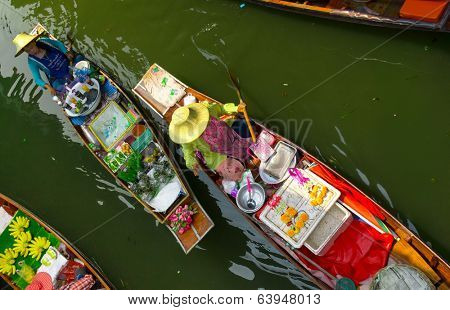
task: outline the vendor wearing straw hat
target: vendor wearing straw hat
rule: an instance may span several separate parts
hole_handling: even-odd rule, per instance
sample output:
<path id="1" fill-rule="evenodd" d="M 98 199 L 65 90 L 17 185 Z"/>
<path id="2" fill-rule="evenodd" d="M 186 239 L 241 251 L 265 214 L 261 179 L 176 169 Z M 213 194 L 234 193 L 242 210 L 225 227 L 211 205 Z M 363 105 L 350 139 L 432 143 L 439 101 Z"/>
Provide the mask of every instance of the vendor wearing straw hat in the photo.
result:
<path id="1" fill-rule="evenodd" d="M 69 66 L 74 58 L 74 54 L 68 51 L 62 42 L 38 35 L 31 35 L 24 32 L 17 35 L 13 41 L 16 47 L 16 57 L 23 53 L 25 51 L 28 55 L 28 64 L 36 84 L 43 88 L 48 90 L 52 95 L 56 95 L 56 90 L 61 90 L 70 74 Z M 41 75 L 41 70 L 47 76 L 48 82 L 44 81 Z"/>
<path id="2" fill-rule="evenodd" d="M 222 176 L 226 177 L 221 172 L 230 171 L 230 164 L 236 166 L 236 169 L 243 166 L 237 162 L 227 160 L 228 157 L 244 162 L 248 157 L 247 150 L 251 143 L 248 139 L 243 139 L 227 125 L 225 121 L 220 120 L 220 117 L 231 113 L 235 113 L 238 110 L 234 104 L 227 104 L 223 106 L 206 102 L 194 103 L 181 107 L 174 111 L 171 122 L 169 126 L 169 136 L 176 144 L 181 144 L 187 168 L 192 169 L 196 175 L 198 172 L 197 158 L 199 153 L 207 166 L 211 169 L 218 171 Z"/>

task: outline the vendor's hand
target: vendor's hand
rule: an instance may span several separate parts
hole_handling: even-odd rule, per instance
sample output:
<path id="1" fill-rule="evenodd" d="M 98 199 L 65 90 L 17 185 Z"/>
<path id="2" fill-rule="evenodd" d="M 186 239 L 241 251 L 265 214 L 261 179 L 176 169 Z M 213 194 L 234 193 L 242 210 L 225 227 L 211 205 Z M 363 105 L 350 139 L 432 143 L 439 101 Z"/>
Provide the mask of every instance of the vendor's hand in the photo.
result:
<path id="1" fill-rule="evenodd" d="M 53 87 L 48 84 L 44 87 L 46 87 L 46 89 L 50 92 L 52 96 L 56 96 L 57 92 L 56 91 Z"/>
<path id="2" fill-rule="evenodd" d="M 243 102 L 242 102 L 238 105 L 237 110 L 239 113 L 243 113 L 246 109 L 246 104 Z"/>
<path id="3" fill-rule="evenodd" d="M 69 59 L 70 63 L 72 63 L 75 57 L 75 55 L 72 51 L 68 51 L 66 54 L 67 58 Z"/>
<path id="4" fill-rule="evenodd" d="M 199 168 L 200 168 L 198 163 L 196 163 L 193 165 L 193 169 L 192 170 L 195 176 L 198 176 L 199 174 Z"/>

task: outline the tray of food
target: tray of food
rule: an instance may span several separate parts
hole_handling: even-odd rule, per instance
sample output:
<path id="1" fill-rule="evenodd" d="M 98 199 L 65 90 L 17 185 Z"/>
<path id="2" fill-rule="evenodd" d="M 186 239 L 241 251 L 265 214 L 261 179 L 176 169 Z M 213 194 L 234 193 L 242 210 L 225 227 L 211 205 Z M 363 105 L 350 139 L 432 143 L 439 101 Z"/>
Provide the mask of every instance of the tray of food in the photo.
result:
<path id="1" fill-rule="evenodd" d="M 341 193 L 331 185 L 310 171 L 300 169 L 296 171 L 303 177 L 299 179 L 290 176 L 272 197 L 260 217 L 261 221 L 267 225 L 274 231 L 288 242 L 293 248 L 300 248 L 322 218 L 338 199 Z"/>

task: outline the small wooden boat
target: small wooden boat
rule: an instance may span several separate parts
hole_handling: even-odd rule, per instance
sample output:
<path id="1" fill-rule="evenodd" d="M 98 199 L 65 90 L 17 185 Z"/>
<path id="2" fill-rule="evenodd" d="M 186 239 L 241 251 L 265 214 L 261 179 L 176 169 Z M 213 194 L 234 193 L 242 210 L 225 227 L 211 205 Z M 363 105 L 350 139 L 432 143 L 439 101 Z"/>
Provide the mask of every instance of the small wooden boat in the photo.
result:
<path id="1" fill-rule="evenodd" d="M 252 3 L 291 12 L 337 20 L 377 26 L 410 29 L 428 30 L 433 31 L 450 32 L 450 8 L 448 5 L 449 0 L 437 0 L 433 1 L 425 0 L 397 0 L 393 1 L 373 0 L 334 0 L 324 1 L 320 0 L 304 1 L 282 0 L 246 0 Z"/>
<path id="2" fill-rule="evenodd" d="M 86 273 L 92 275 L 95 282 L 91 289 L 112 289 L 113 287 L 103 273 L 96 268 L 86 257 L 55 230 L 21 205 L 0 193 L 0 247 L 3 253 L 4 249 L 13 247 L 14 238 L 10 236 L 8 228 L 11 225 L 6 222 L 11 223 L 16 217 L 25 217 L 30 221 L 28 229 L 32 230 L 31 235 L 35 232 L 39 231 L 39 236 L 44 236 L 51 241 L 52 245 L 65 257 L 62 261 L 68 260 L 68 262 L 75 262 L 82 265 L 86 269 Z M 0 272 L 0 276 L 14 289 L 23 289 L 25 285 L 24 276 L 20 280 L 17 275 L 22 267 L 21 262 L 17 262 L 16 266 L 17 270 L 14 275 L 8 275 Z M 31 265 L 33 269 L 33 274 L 42 264 L 30 257 L 22 257 L 19 255 L 16 261 L 20 259 L 27 264 Z"/>
<path id="3" fill-rule="evenodd" d="M 294 171 L 302 171 L 309 176 L 304 186 L 296 185 L 296 179 L 290 176 L 278 185 L 268 185 L 267 176 L 263 178 L 261 170 L 261 162 L 254 158 L 243 164 L 249 169 L 256 182 L 266 187 L 266 193 L 274 186 L 277 192 L 285 186 L 293 186 L 296 193 L 301 193 L 312 180 L 321 180 L 327 185 L 321 187 L 326 198 L 332 188 L 337 189 L 336 203 L 345 211 L 352 220 L 350 226 L 340 225 L 340 236 L 335 232 L 322 244 L 329 247 L 320 253 L 304 246 L 294 247 L 287 236 L 282 234 L 286 231 L 278 229 L 263 219 L 271 210 L 278 211 L 280 197 L 272 193 L 263 208 L 253 214 L 248 214 L 238 206 L 235 199 L 224 191 L 219 175 L 206 167 L 199 157 L 199 164 L 211 179 L 226 196 L 231 204 L 240 211 L 254 229 L 262 235 L 295 266 L 306 274 L 320 287 L 326 289 L 340 287 L 338 277 L 348 277 L 356 283 L 358 288 L 367 288 L 367 281 L 373 280 L 374 274 L 388 265 L 399 264 L 407 264 L 421 270 L 437 289 L 447 289 L 450 284 L 450 266 L 428 246 L 381 206 L 333 170 L 305 150 L 267 128 L 255 120 L 254 128 L 257 135 L 271 136 L 276 144 L 283 144 L 294 149 L 297 157 L 293 162 Z M 144 103 L 158 114 L 169 124 L 173 113 L 179 107 L 184 106 L 184 97 L 192 95 L 199 101 L 221 104 L 221 103 L 182 83 L 158 65 L 154 63 L 133 90 Z M 161 78 L 171 83 L 171 88 L 176 89 L 182 94 L 176 104 L 169 106 L 158 100 L 158 82 Z M 371 262 L 378 261 L 379 265 L 375 267 L 362 266 L 356 268 L 356 263 L 363 264 L 366 258 L 358 258 L 353 254 L 365 252 L 369 247 L 352 251 L 352 247 L 356 240 L 371 242 L 374 250 Z M 305 226 L 309 231 L 309 237 L 315 230 L 307 217 L 298 227 L 300 232 Z M 308 196 L 305 203 L 289 202 L 289 204 L 300 206 L 314 206 L 322 202 L 312 203 L 312 198 Z M 339 262 L 343 257 L 349 257 L 351 261 Z M 282 228 L 288 230 L 293 221 Z M 308 195 L 312 195 L 315 190 L 314 185 Z M 293 215 L 288 215 L 287 223 L 297 212 Z M 323 228 L 327 229 L 328 222 L 324 222 Z M 367 278 L 361 275 L 356 272 L 363 272 Z M 335 241 L 330 240 L 334 233 Z M 288 213 L 284 211 L 281 218 Z M 328 186 L 327 191 L 323 188 Z M 345 270 L 339 268 L 343 266 Z"/>
<path id="4" fill-rule="evenodd" d="M 86 62 L 90 72 L 94 72 L 95 78 L 89 78 L 93 86 L 83 83 L 82 88 L 75 90 L 76 85 L 65 94 L 65 100 L 70 104 L 67 93 L 78 94 L 82 90 L 91 87 L 96 91 L 90 105 L 84 104 L 84 111 L 77 118 L 74 114 L 77 110 L 77 99 L 73 108 L 69 105 L 65 105 L 64 112 L 77 134 L 91 153 L 116 180 L 125 189 L 150 213 L 160 222 L 170 229 L 186 254 L 213 228 L 214 223 L 196 199 L 185 178 L 159 132 L 143 118 L 141 113 L 131 97 L 103 70 L 91 62 Z M 184 233 L 175 232 L 172 228 L 171 216 L 177 209 L 186 205 L 195 212 L 191 228 Z M 31 33 L 36 34 L 44 34 L 50 37 L 55 38 L 39 23 Z M 104 79 L 104 89 L 100 90 L 99 84 Z M 64 98 L 59 98 L 61 105 Z"/>

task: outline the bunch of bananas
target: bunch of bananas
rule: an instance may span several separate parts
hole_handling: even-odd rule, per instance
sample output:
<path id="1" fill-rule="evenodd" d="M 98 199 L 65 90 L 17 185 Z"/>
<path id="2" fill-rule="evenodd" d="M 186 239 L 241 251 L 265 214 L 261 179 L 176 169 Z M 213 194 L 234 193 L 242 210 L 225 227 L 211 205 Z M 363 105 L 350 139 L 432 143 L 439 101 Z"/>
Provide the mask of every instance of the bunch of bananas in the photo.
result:
<path id="1" fill-rule="evenodd" d="M 18 253 L 13 250 L 13 249 L 9 248 L 8 247 L 3 254 L 0 254 L 0 272 L 4 274 L 11 275 L 16 273 L 15 259 L 18 257 Z"/>
<path id="2" fill-rule="evenodd" d="M 35 237 L 31 242 L 28 247 L 29 249 L 29 256 L 30 254 L 33 259 L 39 260 L 44 250 L 49 248 L 50 246 L 50 242 L 47 238 L 43 237 Z"/>
<path id="3" fill-rule="evenodd" d="M 32 238 L 31 234 L 28 230 L 27 232 L 21 232 L 17 238 L 15 240 L 14 247 L 13 249 L 19 254 L 25 257 L 29 254 L 29 248 L 30 242 Z"/>
<path id="4" fill-rule="evenodd" d="M 10 225 L 9 224 L 9 229 L 10 235 L 16 238 L 23 232 L 25 231 L 25 229 L 29 227 L 29 222 L 30 222 L 28 218 L 22 216 L 18 216 L 15 220 L 14 219 Z"/>

